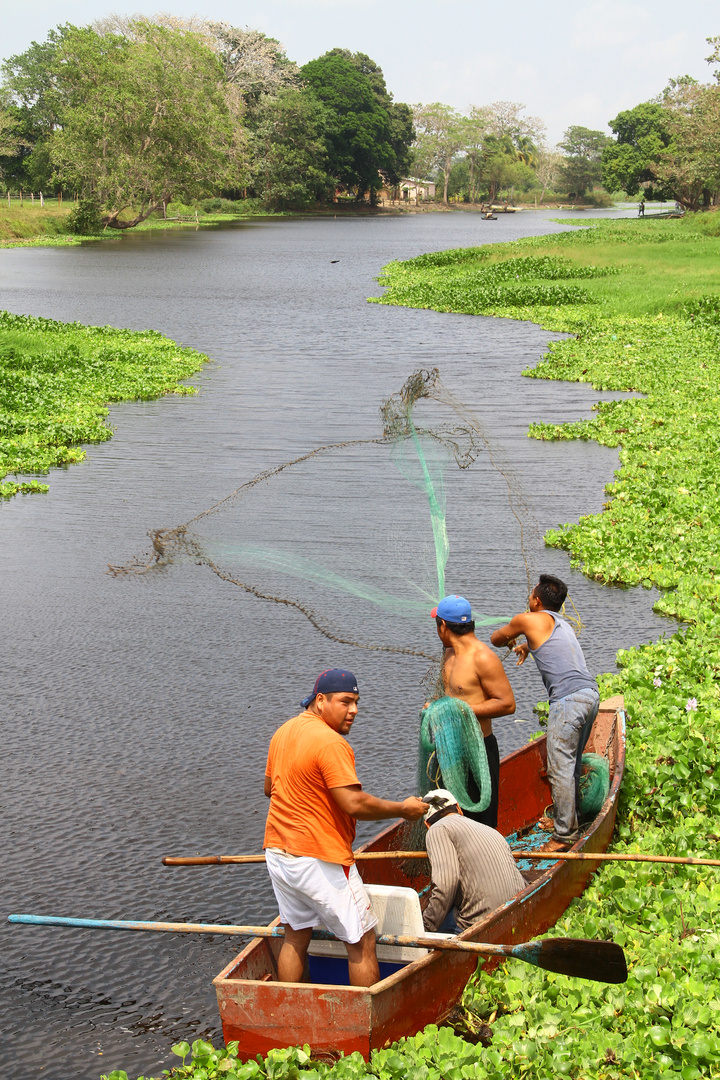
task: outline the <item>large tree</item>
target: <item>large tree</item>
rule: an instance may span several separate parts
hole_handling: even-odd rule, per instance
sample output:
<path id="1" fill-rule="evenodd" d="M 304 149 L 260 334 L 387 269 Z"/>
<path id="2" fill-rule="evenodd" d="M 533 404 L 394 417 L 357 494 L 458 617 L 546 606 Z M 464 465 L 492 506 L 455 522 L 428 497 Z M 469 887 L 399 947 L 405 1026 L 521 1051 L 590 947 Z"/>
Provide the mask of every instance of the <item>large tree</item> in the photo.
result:
<path id="1" fill-rule="evenodd" d="M 381 170 L 389 186 L 397 186 L 402 178 L 407 175 L 412 155 L 410 149 L 415 137 L 412 110 L 408 104 L 394 102 L 392 94 L 388 91 L 382 68 L 366 54 L 359 52 L 355 53 L 336 47 L 326 55 L 339 55 L 350 61 L 368 81 L 378 103 L 387 115 L 389 131 L 389 141 L 393 156 L 385 168 Z"/>
<path id="2" fill-rule="evenodd" d="M 311 61 L 300 70 L 306 85 L 326 108 L 329 124 L 326 134 L 328 146 L 328 170 L 340 186 L 355 192 L 359 200 L 368 192 L 373 203 L 383 182 L 381 174 L 392 170 L 396 160 L 392 145 L 392 135 L 387 112 L 380 103 L 369 77 L 341 50 L 335 50 Z"/>
<path id="3" fill-rule="evenodd" d="M 663 153 L 671 141 L 668 109 L 657 102 L 647 102 L 620 113 L 608 124 L 615 135 L 615 140 L 609 140 L 603 148 L 601 168 L 603 185 L 609 192 L 623 190 L 629 195 L 636 195 L 641 189 L 646 198 L 663 198 L 671 196 L 673 192 L 658 179 L 657 169 Z"/>
<path id="4" fill-rule="evenodd" d="M 693 210 L 716 203 L 720 192 L 720 86 L 713 84 L 699 84 L 687 77 L 672 82 L 665 92 L 663 100 L 668 112 L 668 127 L 671 138 L 655 169 L 658 179 L 686 208 Z"/>
<path id="5" fill-rule="evenodd" d="M 267 205 L 280 209 L 301 208 L 332 196 L 334 181 L 327 171 L 328 150 L 324 135 L 328 122 L 327 109 L 311 94 L 286 87 L 274 96 L 265 96 L 257 108 L 251 140 L 252 160 L 252 187 Z"/>
<path id="6" fill-rule="evenodd" d="M 98 204 L 106 227 L 129 229 L 174 198 L 192 199 L 223 186 L 236 176 L 242 157 L 237 125 L 232 121 L 222 89 L 222 74 L 218 58 L 195 36 L 139 20 L 134 38 L 115 34 L 100 35 L 89 29 L 74 29 L 63 39 L 52 60 L 52 71 L 61 103 L 58 110 L 60 128 L 52 135 L 51 156 L 58 179 Z"/>
<path id="7" fill-rule="evenodd" d="M 561 178 L 568 191 L 581 196 L 589 189 L 601 181 L 601 165 L 602 153 L 608 137 L 601 131 L 589 129 L 583 126 L 573 125 L 567 129 L 559 146 L 566 155 L 561 168 Z"/>
<path id="8" fill-rule="evenodd" d="M 429 175 L 438 170 L 443 178 L 443 201 L 448 204 L 448 187 L 453 163 L 465 144 L 464 118 L 458 111 L 439 102 L 426 105 L 419 105 L 414 107 L 414 125 L 417 133 L 414 154 L 417 170 L 422 174 Z"/>
<path id="9" fill-rule="evenodd" d="M 46 41 L 39 43 L 34 41 L 24 53 L 12 56 L 3 62 L 1 69 L 7 114 L 12 122 L 15 135 L 20 142 L 19 150 L 6 158 L 2 165 L 5 181 L 17 187 L 35 190 L 47 190 L 52 187 L 52 165 L 49 152 L 51 137 L 60 124 L 59 113 L 63 103 L 63 93 L 58 85 L 54 63 L 56 55 L 66 38 L 77 30 L 69 23 L 49 31 Z"/>

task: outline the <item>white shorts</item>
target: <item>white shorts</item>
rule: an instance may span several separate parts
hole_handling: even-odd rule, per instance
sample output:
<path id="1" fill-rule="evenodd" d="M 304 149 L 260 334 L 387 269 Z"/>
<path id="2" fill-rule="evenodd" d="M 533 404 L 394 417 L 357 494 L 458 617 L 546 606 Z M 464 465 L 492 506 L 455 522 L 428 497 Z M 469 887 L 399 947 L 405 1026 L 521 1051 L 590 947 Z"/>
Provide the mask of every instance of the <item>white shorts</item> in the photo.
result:
<path id="1" fill-rule="evenodd" d="M 353 944 L 358 942 L 378 921 L 355 864 L 348 868 L 311 857 L 294 856 L 269 847 L 265 852 L 267 867 L 278 903 L 281 922 L 296 930 L 319 926 L 324 926 L 340 940 Z"/>

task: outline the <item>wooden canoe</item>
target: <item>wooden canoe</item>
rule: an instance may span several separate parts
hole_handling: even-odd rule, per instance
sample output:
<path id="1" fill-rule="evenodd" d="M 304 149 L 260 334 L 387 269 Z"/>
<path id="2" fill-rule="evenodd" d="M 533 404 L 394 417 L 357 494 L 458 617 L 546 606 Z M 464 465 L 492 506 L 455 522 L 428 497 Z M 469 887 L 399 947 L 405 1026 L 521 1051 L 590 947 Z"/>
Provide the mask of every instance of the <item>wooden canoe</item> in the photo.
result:
<path id="1" fill-rule="evenodd" d="M 359 1051 L 367 1061 L 373 1049 L 381 1048 L 443 1020 L 458 1001 L 467 982 L 476 969 L 476 958 L 460 953 L 434 951 L 405 965 L 369 988 L 317 983 L 278 983 L 276 959 L 282 940 L 256 937 L 214 979 L 225 1041 L 237 1040 L 242 1060 L 266 1054 L 273 1048 L 309 1044 L 315 1056 L 328 1058 Z M 529 883 L 523 891 L 461 934 L 461 939 L 494 943 L 522 943 L 552 927 L 574 897 L 579 896 L 599 864 L 589 861 L 518 862 Z M 499 828 L 515 850 L 536 850 L 548 837 L 535 824 L 552 800 L 546 774 L 546 740 L 543 736 L 504 758 L 501 763 Z M 572 851 L 605 852 L 612 837 L 625 758 L 625 721 L 622 697 L 603 702 L 585 750 L 609 757 L 611 790 L 600 812 L 584 832 Z M 358 864 L 366 883 L 407 886 L 419 891 L 429 883 L 429 863 L 425 860 L 365 860 Z M 360 851 L 424 850 L 425 824 L 400 821 L 386 828 Z"/>

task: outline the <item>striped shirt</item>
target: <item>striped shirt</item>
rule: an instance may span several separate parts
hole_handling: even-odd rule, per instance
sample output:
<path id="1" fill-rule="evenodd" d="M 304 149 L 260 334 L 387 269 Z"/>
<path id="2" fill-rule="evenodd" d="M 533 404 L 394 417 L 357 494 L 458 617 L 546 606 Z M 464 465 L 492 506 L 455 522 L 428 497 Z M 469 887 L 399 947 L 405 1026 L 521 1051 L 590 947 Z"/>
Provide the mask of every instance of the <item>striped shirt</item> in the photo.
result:
<path id="1" fill-rule="evenodd" d="M 424 928 L 428 931 L 436 931 L 442 924 L 449 911 L 454 907 L 457 924 L 462 931 L 526 887 L 526 882 L 517 869 L 509 845 L 497 830 L 455 813 L 445 816 L 429 828 L 427 836 L 427 851 L 431 866 L 433 889 L 429 903 L 423 915 Z"/>

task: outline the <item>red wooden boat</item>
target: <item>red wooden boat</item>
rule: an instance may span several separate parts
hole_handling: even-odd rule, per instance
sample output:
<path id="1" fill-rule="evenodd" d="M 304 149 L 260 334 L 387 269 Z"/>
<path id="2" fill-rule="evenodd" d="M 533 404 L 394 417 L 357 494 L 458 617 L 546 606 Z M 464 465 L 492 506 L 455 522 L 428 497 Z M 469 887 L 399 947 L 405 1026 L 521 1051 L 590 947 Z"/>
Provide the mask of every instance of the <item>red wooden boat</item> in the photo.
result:
<path id="1" fill-rule="evenodd" d="M 458 1001 L 467 982 L 476 969 L 476 959 L 466 954 L 435 950 L 401 966 L 372 987 L 361 988 L 327 982 L 278 983 L 276 958 L 282 941 L 271 938 L 256 938 L 214 979 L 225 1041 L 237 1040 L 241 1059 L 247 1060 L 277 1047 L 309 1044 L 315 1056 L 337 1056 L 359 1051 L 367 1060 L 373 1049 L 381 1048 L 443 1020 Z M 530 884 L 523 891 L 461 934 L 463 940 L 497 943 L 522 943 L 552 927 L 574 897 L 579 896 L 599 864 L 591 861 L 548 861 L 517 863 Z M 515 850 L 536 850 L 548 837 L 536 825 L 552 798 L 546 775 L 546 741 L 544 736 L 504 758 L 501 763 L 499 828 Z M 610 792 L 600 812 L 571 850 L 604 853 L 612 837 L 625 758 L 625 722 L 622 697 L 602 702 L 586 750 L 609 758 Z M 365 860 L 357 864 L 366 883 L 410 887 L 418 891 L 429 884 L 429 863 L 425 860 Z M 393 850 L 404 851 L 424 849 L 425 824 L 401 821 L 387 828 L 359 850 L 368 852 Z"/>

